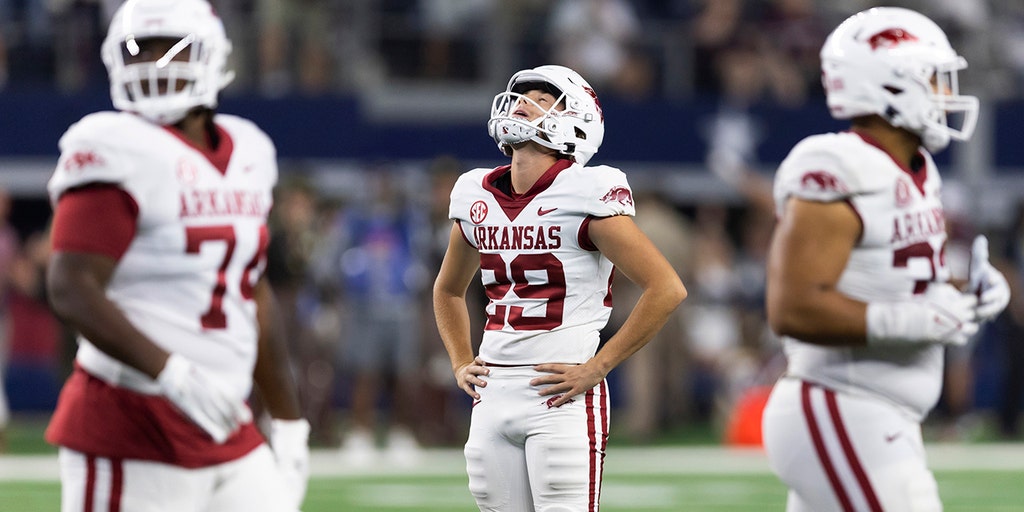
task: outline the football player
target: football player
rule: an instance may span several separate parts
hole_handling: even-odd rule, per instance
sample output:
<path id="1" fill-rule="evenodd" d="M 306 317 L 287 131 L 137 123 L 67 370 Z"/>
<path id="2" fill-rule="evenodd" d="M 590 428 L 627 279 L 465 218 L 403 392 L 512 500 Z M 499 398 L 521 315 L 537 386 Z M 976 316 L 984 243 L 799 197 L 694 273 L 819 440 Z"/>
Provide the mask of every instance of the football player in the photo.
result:
<path id="1" fill-rule="evenodd" d="M 231 48 L 220 20 L 205 0 L 128 0 L 115 12 L 101 50 L 109 75 L 115 112 L 94 112 L 71 126 L 60 140 L 61 155 L 48 187 L 53 207 L 53 256 L 48 269 L 48 292 L 54 311 L 80 333 L 74 371 L 65 384 L 45 438 L 59 447 L 63 510 L 232 511 L 296 511 L 303 498 L 308 470 L 308 423 L 300 417 L 294 384 L 288 373 L 284 340 L 274 335 L 275 309 L 262 275 L 268 241 L 267 218 L 278 173 L 274 144 L 253 122 L 215 112 L 218 93 L 233 77 L 224 67 Z M 270 448 L 257 428 L 246 400 L 255 384 L 271 417 Z"/>
<path id="2" fill-rule="evenodd" d="M 934 477 L 926 465 L 920 423 L 937 402 L 942 384 L 944 347 L 965 344 L 981 324 L 1004 310 L 1010 296 L 1005 278 L 988 262 L 987 243 L 982 237 L 975 242 L 969 285 L 963 290 L 953 285 L 944 252 L 948 233 L 940 197 L 942 182 L 932 156 L 954 140 L 965 141 L 973 134 L 979 100 L 958 93 L 957 73 L 967 62 L 953 50 L 942 30 L 927 17 L 908 9 L 879 7 L 852 16 L 830 33 L 821 50 L 822 79 L 832 117 L 851 120 L 850 131 L 812 135 L 796 145 L 779 167 L 773 183 L 778 221 L 769 255 L 766 299 L 769 324 L 784 340 L 788 373 L 776 383 L 763 415 L 763 437 L 771 468 L 789 488 L 788 512 L 872 510 L 940 511 L 942 507 Z"/>
<path id="3" fill-rule="evenodd" d="M 603 113 L 594 90 L 578 73 L 565 67 L 548 65 L 516 72 L 494 100 L 487 130 L 512 163 L 495 168 L 477 168 L 461 175 L 451 193 L 449 216 L 454 220 L 447 250 L 433 288 L 436 323 L 449 355 L 457 385 L 474 399 L 470 431 L 465 450 L 470 489 L 481 511 L 598 511 L 610 409 L 606 374 L 650 340 L 687 293 L 671 265 L 633 222 L 634 201 L 623 171 L 605 166 L 585 166 L 601 145 L 604 134 Z M 615 268 L 642 287 L 642 297 L 620 330 L 598 351 L 599 337 L 612 309 L 611 284 Z M 478 269 L 487 297 L 485 330 L 478 356 L 473 354 L 466 290 Z"/>

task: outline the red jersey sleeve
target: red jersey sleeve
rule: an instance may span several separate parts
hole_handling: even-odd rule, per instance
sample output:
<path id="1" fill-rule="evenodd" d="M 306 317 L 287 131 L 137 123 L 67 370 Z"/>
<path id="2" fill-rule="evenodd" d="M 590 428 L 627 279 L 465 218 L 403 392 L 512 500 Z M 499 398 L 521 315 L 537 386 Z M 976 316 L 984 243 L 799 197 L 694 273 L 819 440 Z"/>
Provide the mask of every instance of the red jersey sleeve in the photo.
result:
<path id="1" fill-rule="evenodd" d="M 63 194 L 58 201 L 55 211 L 52 229 L 52 244 L 55 251 L 88 253 L 104 255 L 116 260 L 120 260 L 136 233 L 138 206 L 134 199 L 125 191 L 116 185 L 102 184 L 73 189 Z"/>

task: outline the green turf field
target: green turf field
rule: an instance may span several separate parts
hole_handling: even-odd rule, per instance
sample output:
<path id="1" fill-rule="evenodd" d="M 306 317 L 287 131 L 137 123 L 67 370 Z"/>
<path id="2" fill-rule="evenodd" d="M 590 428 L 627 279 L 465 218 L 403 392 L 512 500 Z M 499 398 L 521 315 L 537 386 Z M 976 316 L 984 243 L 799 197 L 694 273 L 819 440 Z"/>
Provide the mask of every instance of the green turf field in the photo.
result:
<path id="1" fill-rule="evenodd" d="M 611 476 L 607 479 L 602 506 L 603 512 L 753 511 L 784 510 L 784 489 L 771 475 L 759 474 L 688 474 L 680 475 Z M 370 478 L 318 477 L 311 481 L 304 512 L 472 512 L 477 511 L 465 486 L 465 479 L 457 476 L 379 476 Z M 937 475 L 947 512 L 1004 511 L 1020 511 L 1024 500 L 1023 474 L 1011 471 L 939 471 Z M 59 485 L 55 482 L 2 482 L 0 486 L 0 510 L 14 512 L 50 512 L 59 509 Z"/>
<path id="2" fill-rule="evenodd" d="M 703 440 L 704 444 L 611 445 L 606 461 L 602 512 L 757 511 L 784 511 L 785 489 L 769 471 L 763 453 L 758 450 L 728 449 Z M 477 510 L 467 489 L 464 460 L 458 448 L 424 450 L 416 460 L 379 458 L 357 468 L 345 462 L 335 449 L 317 449 L 312 452 L 310 485 L 303 512 L 473 512 Z M 1024 443 L 979 443 L 938 443 L 926 445 L 930 464 L 936 474 L 946 512 L 1024 511 Z M 41 425 L 20 424 L 8 432 L 8 453 L 0 455 L 0 512 L 50 512 L 59 510 L 58 468 L 54 449 L 41 441 Z"/>
<path id="3" fill-rule="evenodd" d="M 708 447 L 619 447 L 608 455 L 602 505 L 603 512 L 753 511 L 784 510 L 785 489 L 768 471 L 761 452 Z M 459 450 L 428 450 L 415 464 L 395 465 L 383 459 L 365 467 L 355 468 L 342 463 L 337 453 L 327 450 L 314 451 L 311 467 L 313 472 L 304 512 L 472 512 L 476 510 L 467 487 Z M 1024 509 L 1024 445 L 932 445 L 929 450 L 947 512 L 1019 511 Z M 45 455 L 0 455 L 0 512 L 50 512 L 59 509 L 59 489 L 55 456 Z"/>

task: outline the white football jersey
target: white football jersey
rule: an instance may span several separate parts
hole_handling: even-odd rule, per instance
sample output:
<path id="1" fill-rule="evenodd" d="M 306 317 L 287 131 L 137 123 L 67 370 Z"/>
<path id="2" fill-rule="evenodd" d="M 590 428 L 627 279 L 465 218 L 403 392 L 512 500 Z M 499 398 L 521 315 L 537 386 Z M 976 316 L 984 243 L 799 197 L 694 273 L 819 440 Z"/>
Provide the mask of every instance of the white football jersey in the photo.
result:
<path id="1" fill-rule="evenodd" d="M 940 199 L 941 180 L 931 156 L 922 149 L 923 165 L 915 172 L 898 163 L 886 152 L 869 140 L 853 132 L 812 135 L 796 145 L 780 166 L 775 178 L 774 193 L 778 216 L 782 217 L 788 197 L 825 202 L 846 201 L 860 217 L 863 233 L 852 252 L 837 287 L 840 292 L 863 302 L 908 300 L 915 294 L 923 293 L 930 282 L 948 282 L 950 275 L 944 252 L 947 236 L 943 209 Z M 943 369 L 943 347 L 937 344 L 873 347 L 828 347 L 786 338 L 785 343 L 789 374 L 841 390 L 865 392 L 888 399 L 919 419 L 923 418 L 937 401 L 941 390 Z"/>
<path id="2" fill-rule="evenodd" d="M 620 170 L 606 166 L 586 167 L 560 159 L 526 194 L 512 197 L 495 186 L 495 180 L 510 173 L 509 167 L 473 169 L 461 176 L 452 190 L 449 217 L 458 221 L 465 239 L 480 252 L 481 278 L 489 301 L 486 307 L 487 320 L 479 355 L 487 362 L 508 365 L 526 365 L 550 362 L 583 364 L 596 353 L 600 331 L 606 324 L 611 310 L 611 286 L 613 266 L 586 237 L 586 224 L 593 218 L 635 214 L 632 195 L 625 176 Z"/>
<path id="3" fill-rule="evenodd" d="M 277 178 L 276 151 L 270 139 L 251 122 L 230 115 L 216 115 L 215 122 L 226 135 L 220 144 L 230 144 L 230 158 L 225 169 L 219 169 L 202 153 L 184 141 L 174 132 L 129 113 L 103 112 L 87 116 L 69 128 L 60 141 L 61 156 L 48 186 L 52 204 L 68 189 L 91 183 L 116 184 L 132 196 L 138 207 L 137 233 L 115 270 L 106 293 L 136 327 L 167 351 L 177 353 L 225 378 L 240 399 L 248 397 L 257 347 L 257 333 L 253 288 L 265 266 L 265 254 L 269 236 L 266 223 Z M 76 360 L 89 372 L 113 384 L 152 394 L 159 393 L 156 383 L 138 371 L 110 357 L 82 337 Z"/>

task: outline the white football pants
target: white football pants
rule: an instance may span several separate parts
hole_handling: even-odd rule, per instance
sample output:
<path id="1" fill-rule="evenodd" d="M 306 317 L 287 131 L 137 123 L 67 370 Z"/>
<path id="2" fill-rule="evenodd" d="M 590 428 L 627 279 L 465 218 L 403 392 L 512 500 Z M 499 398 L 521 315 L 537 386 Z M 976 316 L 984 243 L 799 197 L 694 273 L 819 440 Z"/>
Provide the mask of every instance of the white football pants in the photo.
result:
<path id="1" fill-rule="evenodd" d="M 928 468 L 919 424 L 885 401 L 867 396 L 842 393 L 794 378 L 782 378 L 776 384 L 763 414 L 763 439 L 771 468 L 789 488 L 787 512 L 871 511 L 916 512 L 940 512 L 942 508 L 935 479 Z"/>
<path id="2" fill-rule="evenodd" d="M 62 492 L 62 512 L 296 512 L 294 506 L 290 506 L 271 449 L 265 444 L 236 460 L 208 467 L 192 469 L 149 461 L 95 457 L 65 448 L 59 450 Z"/>
<path id="3" fill-rule="evenodd" d="M 482 398 L 473 407 L 469 437 L 465 447 L 469 488 L 482 512 L 598 512 L 610 410 L 607 392 L 607 383 L 603 381 L 588 392 L 576 396 L 569 402 L 555 409 L 547 405 L 556 398 L 537 395 L 541 387 L 528 385 L 530 380 L 542 374 L 527 367 L 492 367 L 485 387 L 476 388 Z"/>

